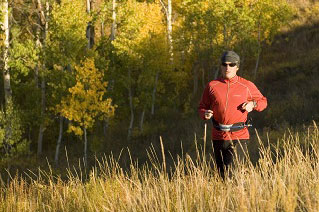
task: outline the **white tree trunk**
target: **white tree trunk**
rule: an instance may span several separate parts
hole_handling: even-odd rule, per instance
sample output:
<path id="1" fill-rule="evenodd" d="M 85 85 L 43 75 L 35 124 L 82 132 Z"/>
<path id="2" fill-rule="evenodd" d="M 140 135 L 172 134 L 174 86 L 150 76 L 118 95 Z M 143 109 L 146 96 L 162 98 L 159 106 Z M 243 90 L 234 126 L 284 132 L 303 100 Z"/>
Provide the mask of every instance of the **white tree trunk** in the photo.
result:
<path id="1" fill-rule="evenodd" d="M 152 94 L 152 100 L 151 113 L 152 117 L 155 113 L 155 106 L 156 94 L 158 79 L 159 75 L 159 71 L 158 70 L 156 74 L 154 86 Z"/>
<path id="2" fill-rule="evenodd" d="M 112 19 L 113 21 L 111 29 L 111 41 L 113 41 L 115 39 L 116 35 L 117 28 L 116 19 L 116 7 L 117 5 L 116 0 L 113 0 L 112 3 Z"/>
<path id="3" fill-rule="evenodd" d="M 107 131 L 109 124 L 109 118 L 108 118 L 104 120 L 103 123 L 103 133 L 106 140 L 107 137 Z"/>
<path id="4" fill-rule="evenodd" d="M 93 27 L 91 22 L 89 22 L 87 26 L 86 32 L 86 36 L 88 40 L 88 43 L 87 48 L 90 49 L 93 47 L 94 43 L 94 27 Z M 87 137 L 87 131 L 86 127 L 83 127 L 84 135 L 84 163 L 86 168 L 87 166 L 87 150 L 88 146 Z M 91 14 L 92 6 L 92 1 L 90 0 L 86 0 L 87 6 L 87 13 L 90 14 Z"/>
<path id="5" fill-rule="evenodd" d="M 113 20 L 111 28 L 111 33 L 110 37 L 111 41 L 115 40 L 116 36 L 117 27 L 116 20 L 116 8 L 117 4 L 116 0 L 112 0 L 112 18 Z M 108 118 L 103 121 L 103 131 L 105 139 L 107 139 L 107 131 L 109 124 L 109 118 Z M 110 79 L 108 85 L 108 90 L 111 91 L 113 90 L 114 80 L 112 79 Z M 104 35 L 104 22 L 102 22 L 102 27 L 100 27 L 103 28 L 102 30 L 101 28 L 102 34 L 103 37 Z"/>
<path id="6" fill-rule="evenodd" d="M 40 40 L 41 32 L 41 31 L 40 27 L 37 27 L 36 30 L 36 47 L 40 49 L 41 47 L 42 49 L 42 44 Z M 35 68 L 35 76 L 34 76 L 36 88 L 39 88 L 39 71 L 40 67 L 38 66 L 40 66 L 39 62 L 38 62 Z"/>
<path id="7" fill-rule="evenodd" d="M 86 35 L 88 42 L 87 48 L 90 49 L 93 47 L 94 43 L 94 25 L 93 27 L 92 22 L 89 22 L 87 26 L 86 33 Z M 90 14 L 91 14 L 92 8 L 92 1 L 90 0 L 86 0 L 87 8 L 87 13 Z"/>
<path id="8" fill-rule="evenodd" d="M 193 65 L 192 70 L 193 68 L 193 98 L 196 94 L 198 89 L 198 77 L 199 79 L 198 72 L 198 64 L 196 61 Z"/>
<path id="9" fill-rule="evenodd" d="M 43 75 L 41 78 L 41 115 L 42 119 L 44 119 L 45 111 L 45 79 Z M 44 120 L 42 120 L 40 126 L 38 138 L 38 145 L 37 154 L 39 155 L 43 154 L 42 153 L 43 136 L 45 128 L 44 124 Z"/>
<path id="10" fill-rule="evenodd" d="M 129 70 L 128 73 L 129 86 L 128 88 L 129 98 L 129 102 L 131 115 L 130 124 L 128 129 L 128 133 L 127 140 L 130 140 L 133 128 L 134 119 L 134 115 L 133 98 L 132 89 L 131 80 L 132 82 L 131 75 L 131 70 Z"/>
<path id="11" fill-rule="evenodd" d="M 6 104 L 11 100 L 12 96 L 12 92 L 10 80 L 10 72 L 8 62 L 9 64 L 9 50 L 10 46 L 9 41 L 9 31 L 10 33 L 9 24 L 9 15 L 8 0 L 4 0 L 3 3 L 3 13 L 4 17 L 3 24 L 3 30 L 5 35 L 4 44 L 3 57 L 4 65 L 3 74 L 4 84 L 4 88 L 5 100 Z"/>
<path id="12" fill-rule="evenodd" d="M 44 38 L 44 42 L 46 39 L 49 26 L 49 17 L 50 13 L 49 15 L 50 10 L 50 6 L 49 1 L 46 1 L 46 12 L 45 21 L 46 19 L 45 23 L 45 27 Z"/>
<path id="13" fill-rule="evenodd" d="M 140 127 L 139 125 L 140 129 L 140 132 L 143 132 L 143 128 L 145 113 L 145 105 L 141 114 L 140 123 Z"/>
<path id="14" fill-rule="evenodd" d="M 39 64 L 37 64 L 34 71 L 36 72 L 34 72 L 35 76 L 34 74 L 35 85 L 38 90 L 39 86 L 38 84 L 39 82 Z"/>
<path id="15" fill-rule="evenodd" d="M 168 35 L 169 49 L 170 59 L 172 63 L 173 61 L 173 46 L 172 29 L 172 4 L 171 0 L 168 0 L 167 11 L 167 27 Z"/>
<path id="16" fill-rule="evenodd" d="M 228 48 L 228 40 L 227 27 L 225 23 L 223 27 L 223 28 L 224 46 L 226 48 Z"/>
<path id="17" fill-rule="evenodd" d="M 89 13 L 90 15 L 91 9 L 91 0 L 86 0 L 87 9 L 87 13 Z"/>
<path id="18" fill-rule="evenodd" d="M 12 100 L 12 94 L 9 65 L 9 57 L 10 39 L 9 35 L 10 31 L 9 24 L 9 13 L 8 2 L 9 1 L 5 0 L 2 2 L 2 6 L 3 12 L 2 10 L 3 18 L 3 26 L 2 30 L 4 31 L 5 38 L 4 38 L 3 59 L 4 66 L 3 69 L 4 90 L 5 101 L 5 105 L 9 107 L 10 104 L 13 104 L 11 100 Z M 5 128 L 5 132 L 4 145 L 6 154 L 10 153 L 11 146 L 9 140 L 11 138 L 12 132 L 11 125 L 9 122 Z M 10 120 L 7 121 L 10 122 Z"/>
<path id="19" fill-rule="evenodd" d="M 257 76 L 257 73 L 259 66 L 261 51 L 261 49 L 258 50 L 258 55 L 257 56 L 255 68 L 254 73 L 254 78 L 258 77 Z"/>
<path id="20" fill-rule="evenodd" d="M 59 155 L 60 147 L 62 139 L 63 131 L 63 118 L 64 117 L 60 116 L 59 125 L 59 136 L 57 142 L 55 156 L 55 164 L 57 167 L 58 163 Z"/>
<path id="21" fill-rule="evenodd" d="M 254 74 L 254 78 L 256 78 L 259 65 L 260 58 L 261 52 L 261 40 L 260 42 L 261 30 L 259 25 L 258 30 L 258 53 L 255 67 Z"/>
<path id="22" fill-rule="evenodd" d="M 87 135 L 87 131 L 85 127 L 83 128 L 84 132 L 84 159 L 85 167 L 87 167 L 87 152 L 88 146 Z"/>
<path id="23" fill-rule="evenodd" d="M 117 6 L 116 0 L 112 0 L 112 16 L 113 22 L 111 28 L 111 33 L 110 37 L 111 41 L 115 40 L 116 36 L 117 27 L 116 20 L 116 4 Z M 104 120 L 103 125 L 103 130 L 105 138 L 106 140 L 107 136 L 107 131 L 109 124 L 109 118 L 108 118 Z M 115 80 L 111 79 L 108 84 L 108 90 L 111 91 L 113 90 L 114 81 Z M 104 31 L 103 29 L 103 33 L 104 35 Z"/>
<path id="24" fill-rule="evenodd" d="M 45 100 L 46 102 L 45 95 L 45 83 L 46 85 L 45 79 L 45 75 L 44 73 L 46 68 L 45 63 L 45 61 L 42 61 L 40 73 L 41 77 L 41 116 L 42 120 L 40 124 L 39 130 L 38 141 L 37 154 L 40 155 L 42 154 L 43 144 L 43 136 L 45 129 L 44 123 L 45 109 Z M 42 27 L 43 33 L 43 40 L 41 44 L 40 39 L 41 32 L 39 31 L 37 39 L 37 44 L 38 48 L 44 48 L 45 46 L 45 42 L 47 34 L 48 28 L 48 22 L 47 20 L 49 16 L 49 3 L 50 2 L 46 1 L 46 14 L 42 6 L 41 0 L 37 0 L 37 7 L 39 11 L 39 15 L 40 19 L 39 22 Z"/>
<path id="25" fill-rule="evenodd" d="M 173 63 L 173 46 L 172 29 L 172 4 L 171 0 L 167 0 L 167 7 L 165 4 L 163 1 L 164 0 L 160 0 L 162 7 L 165 12 L 167 23 L 167 35 L 169 48 L 170 62 Z"/>
<path id="26" fill-rule="evenodd" d="M 43 26 L 45 26 L 46 22 L 46 19 L 44 10 L 42 9 L 42 5 L 41 0 L 37 0 L 37 5 L 39 12 L 40 20 L 40 24 Z M 48 2 L 45 3 L 48 4 Z"/>
<path id="27" fill-rule="evenodd" d="M 102 20 L 101 23 L 101 38 L 103 38 L 105 36 L 104 31 L 104 20 Z"/>

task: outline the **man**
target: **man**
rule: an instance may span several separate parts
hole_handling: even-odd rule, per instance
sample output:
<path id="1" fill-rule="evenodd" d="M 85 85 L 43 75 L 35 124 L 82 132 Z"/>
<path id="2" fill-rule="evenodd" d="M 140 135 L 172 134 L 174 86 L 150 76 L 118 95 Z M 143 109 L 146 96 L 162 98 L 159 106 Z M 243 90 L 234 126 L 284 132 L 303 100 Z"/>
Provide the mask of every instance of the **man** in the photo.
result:
<path id="1" fill-rule="evenodd" d="M 254 110 L 261 111 L 267 107 L 267 100 L 261 93 L 253 83 L 236 75 L 240 64 L 240 57 L 233 51 L 225 51 L 221 58 L 221 71 L 222 77 L 213 81 L 209 82 L 204 91 L 199 106 L 199 111 L 201 118 L 205 120 L 212 119 L 213 125 L 212 131 L 213 147 L 215 155 L 216 164 L 221 176 L 224 178 L 226 169 L 232 164 L 235 156 L 240 160 L 244 158 L 247 153 L 247 144 L 249 137 L 247 118 L 248 113 Z"/>

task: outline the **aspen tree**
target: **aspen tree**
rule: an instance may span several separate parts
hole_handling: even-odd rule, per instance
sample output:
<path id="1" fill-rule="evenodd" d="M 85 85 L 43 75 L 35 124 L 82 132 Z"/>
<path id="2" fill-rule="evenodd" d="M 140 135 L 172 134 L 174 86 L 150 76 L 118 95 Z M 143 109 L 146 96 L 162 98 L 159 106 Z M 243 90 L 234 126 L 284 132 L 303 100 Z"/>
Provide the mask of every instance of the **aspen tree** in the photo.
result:
<path id="1" fill-rule="evenodd" d="M 59 117 L 59 135 L 57 140 L 54 160 L 56 165 L 58 164 L 59 154 L 63 131 L 64 115 L 61 113 L 60 106 L 62 99 L 69 95 L 68 88 L 73 86 L 73 82 L 75 81 L 75 77 L 73 73 L 73 67 L 81 61 L 78 61 L 86 55 L 86 49 L 88 45 L 88 41 L 86 37 L 86 33 L 87 24 L 91 19 L 86 11 L 86 6 L 82 0 L 62 0 L 59 4 L 55 3 L 52 5 L 52 9 L 50 17 L 50 25 L 46 39 L 45 58 L 48 66 L 52 69 L 48 74 L 48 85 L 51 98 L 50 99 L 50 105 L 46 106 Z"/>
<path id="2" fill-rule="evenodd" d="M 117 29 L 117 10 L 118 2 L 115 0 L 110 1 L 103 1 L 100 5 L 96 4 L 97 8 L 96 9 L 98 14 L 97 19 L 101 24 L 101 39 L 97 41 L 96 47 L 95 49 L 97 53 L 96 58 L 97 67 L 100 69 L 104 69 L 105 67 L 109 67 L 109 69 L 114 69 L 115 67 L 109 64 L 115 64 L 114 57 L 113 58 L 114 53 L 112 50 L 112 42 L 116 39 Z M 108 88 L 108 92 L 113 93 L 114 89 L 114 85 L 116 78 L 110 73 L 114 71 L 109 70 L 105 80 L 107 80 L 109 84 Z M 102 120 L 103 128 L 103 133 L 106 140 L 107 138 L 107 132 L 109 125 L 110 119 Z M 105 34 L 108 33 L 110 34 Z"/>
<path id="3" fill-rule="evenodd" d="M 199 1 L 189 0 L 182 3 L 178 9 L 180 13 L 184 17 L 180 26 L 177 30 L 181 34 L 176 42 L 183 46 L 182 49 L 188 61 L 185 62 L 184 69 L 191 73 L 193 77 L 193 96 L 197 95 L 199 76 L 199 70 L 205 70 L 210 71 L 215 69 L 215 79 L 218 74 L 219 58 L 221 53 L 228 49 L 235 49 L 242 57 L 256 55 L 257 57 L 255 74 L 258 67 L 262 44 L 272 39 L 273 35 L 277 33 L 279 29 L 288 19 L 290 13 L 286 1 L 280 1 L 271 0 L 263 1 L 252 1 L 240 0 L 236 1 L 230 0 L 203 0 Z M 206 84 L 203 73 L 202 84 Z M 243 67 L 243 60 L 240 67 Z"/>
<path id="4" fill-rule="evenodd" d="M 117 16 L 116 10 L 117 4 L 116 0 L 112 0 L 112 22 L 111 31 L 111 35 L 110 37 L 111 41 L 115 40 L 116 36 L 117 28 L 116 16 Z"/>
<path id="5" fill-rule="evenodd" d="M 167 2 L 166 4 L 163 0 L 159 0 L 165 13 L 167 25 L 167 34 L 169 49 L 169 51 L 171 63 L 173 63 L 173 46 L 172 29 L 172 0 L 167 0 Z"/>
<path id="6" fill-rule="evenodd" d="M 165 13 L 166 18 L 167 30 L 167 37 L 169 48 L 170 61 L 170 65 L 173 65 L 174 60 L 173 45 L 173 40 L 172 33 L 173 35 L 172 28 L 172 0 L 167 0 L 167 4 L 165 4 L 163 0 L 159 0 Z M 154 115 L 155 113 L 155 106 L 156 94 L 158 82 L 159 74 L 160 74 L 159 69 L 156 73 L 154 86 L 153 87 L 152 98 L 151 111 L 151 115 Z M 144 117 L 144 112 L 143 115 Z"/>
<path id="7" fill-rule="evenodd" d="M 264 45 L 268 43 L 269 44 L 271 43 L 274 37 L 278 32 L 281 26 L 285 25 L 292 17 L 292 8 L 287 5 L 286 1 L 282 0 L 278 1 L 272 0 L 266 0 L 262 1 L 258 0 L 260 1 L 255 1 L 251 2 L 250 6 L 253 7 L 252 16 L 254 23 L 254 29 L 253 34 L 255 39 L 257 43 L 257 49 L 256 64 L 254 70 L 254 76 L 256 79 L 260 60 L 261 53 Z"/>
<path id="8" fill-rule="evenodd" d="M 127 139 L 129 140 L 132 135 L 136 113 L 140 111 L 140 128 L 142 130 L 146 109 L 150 107 L 152 100 L 152 89 L 154 85 L 156 77 L 156 73 L 160 70 L 165 71 L 167 68 L 166 62 L 167 48 L 163 47 L 162 43 L 165 43 L 162 36 L 166 36 L 165 28 L 162 24 L 162 18 L 163 18 L 160 5 L 156 4 L 141 3 L 131 0 L 128 1 L 119 7 L 118 14 L 119 22 L 123 21 L 120 28 L 119 26 L 117 37 L 112 43 L 114 45 L 116 56 L 124 66 L 121 67 L 121 71 L 118 70 L 117 77 L 119 83 L 124 83 L 122 84 L 127 90 L 126 95 L 128 95 L 129 115 L 130 119 L 129 122 Z"/>
<path id="9" fill-rule="evenodd" d="M 42 60 L 39 65 L 41 67 L 40 71 L 41 85 L 41 118 L 42 118 L 39 129 L 38 142 L 37 154 L 40 155 L 42 154 L 43 139 L 44 129 L 45 131 L 44 120 L 46 106 L 45 104 L 46 92 L 46 86 L 45 73 L 46 67 L 45 62 L 46 61 Z M 45 48 L 45 44 L 48 28 L 49 5 L 49 1 L 45 1 L 45 7 L 43 7 L 41 0 L 37 0 L 37 7 L 39 15 L 39 25 L 42 32 L 40 32 L 37 36 L 37 42 L 38 48 L 42 49 Z M 40 39 L 40 38 L 40 34 L 42 34 L 44 38 Z M 42 44 L 41 42 L 40 40 L 42 40 Z"/>
<path id="10" fill-rule="evenodd" d="M 111 33 L 110 38 L 111 42 L 115 40 L 116 39 L 117 29 L 117 12 L 116 10 L 117 6 L 117 2 L 116 0 L 112 0 L 112 18 Z M 103 127 L 104 135 L 106 138 L 107 134 L 107 129 L 109 125 L 109 119 L 105 119 L 103 123 L 104 126 Z M 114 79 L 112 79 L 111 78 L 110 83 L 114 84 Z M 113 86 L 109 86 L 110 89 L 113 89 Z"/>
<path id="11" fill-rule="evenodd" d="M 87 25 L 86 34 L 86 35 L 88 42 L 87 48 L 90 49 L 93 47 L 94 43 L 94 26 L 92 22 L 93 21 L 89 21 Z M 88 15 L 92 15 L 91 14 L 93 11 L 93 4 L 92 0 L 86 0 L 86 6 Z"/>
<path id="12" fill-rule="evenodd" d="M 12 96 L 12 92 L 10 78 L 9 60 L 10 36 L 9 19 L 9 13 L 8 0 L 3 0 L 2 5 L 3 21 L 3 25 L 2 25 L 5 37 L 4 41 L 3 60 L 4 66 L 3 70 L 4 88 L 5 100 L 6 104 L 10 101 L 11 101 Z"/>
<path id="13" fill-rule="evenodd" d="M 5 102 L 6 109 L 10 108 L 8 107 L 13 107 L 12 98 L 11 80 L 9 62 L 10 37 L 9 14 L 9 9 L 8 0 L 4 0 L 2 3 L 3 24 L 2 26 L 4 33 L 5 37 L 4 35 L 3 66 L 3 77 L 4 83 L 3 81 L 4 86 Z M 9 154 L 11 147 L 9 140 L 12 135 L 12 130 L 11 125 L 10 123 L 6 125 L 4 143 L 6 154 Z"/>
<path id="14" fill-rule="evenodd" d="M 107 83 L 103 81 L 103 73 L 95 68 L 94 61 L 91 59 L 87 59 L 82 62 L 81 66 L 75 66 L 75 75 L 76 81 L 73 87 L 69 88 L 69 95 L 63 98 L 60 105 L 57 108 L 61 113 L 64 117 L 68 118 L 71 122 L 68 131 L 74 133 L 79 136 L 84 136 L 85 141 L 84 156 L 84 160 L 87 165 L 87 130 L 93 127 L 96 119 L 102 120 L 105 118 L 110 117 L 114 115 L 115 106 L 112 105 L 112 101 L 109 97 L 105 99 Z"/>

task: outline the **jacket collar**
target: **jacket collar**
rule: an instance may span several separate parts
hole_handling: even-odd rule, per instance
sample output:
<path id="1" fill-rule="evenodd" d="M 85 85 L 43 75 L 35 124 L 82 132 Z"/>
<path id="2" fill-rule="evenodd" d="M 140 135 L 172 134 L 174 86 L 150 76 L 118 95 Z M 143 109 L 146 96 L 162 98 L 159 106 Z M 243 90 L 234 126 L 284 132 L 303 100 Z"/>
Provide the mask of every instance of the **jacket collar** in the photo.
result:
<path id="1" fill-rule="evenodd" d="M 221 78 L 221 81 L 225 83 L 229 83 L 227 82 L 232 83 L 233 83 L 237 82 L 239 77 L 237 75 L 232 78 L 230 79 Z"/>

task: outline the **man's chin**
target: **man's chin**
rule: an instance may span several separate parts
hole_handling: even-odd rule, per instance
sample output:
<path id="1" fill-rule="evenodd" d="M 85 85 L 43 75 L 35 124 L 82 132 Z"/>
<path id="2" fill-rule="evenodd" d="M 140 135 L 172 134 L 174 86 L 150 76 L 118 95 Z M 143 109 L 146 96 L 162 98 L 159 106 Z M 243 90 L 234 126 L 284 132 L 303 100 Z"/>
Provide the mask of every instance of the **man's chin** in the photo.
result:
<path id="1" fill-rule="evenodd" d="M 225 77 L 226 79 L 230 79 L 234 77 L 234 75 L 227 75 L 226 73 Z"/>

